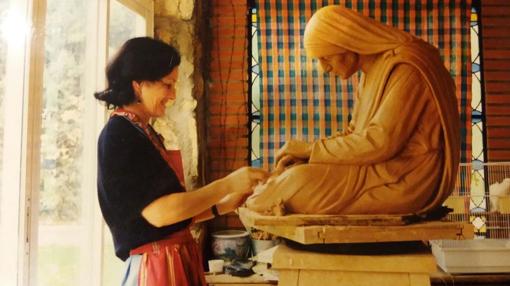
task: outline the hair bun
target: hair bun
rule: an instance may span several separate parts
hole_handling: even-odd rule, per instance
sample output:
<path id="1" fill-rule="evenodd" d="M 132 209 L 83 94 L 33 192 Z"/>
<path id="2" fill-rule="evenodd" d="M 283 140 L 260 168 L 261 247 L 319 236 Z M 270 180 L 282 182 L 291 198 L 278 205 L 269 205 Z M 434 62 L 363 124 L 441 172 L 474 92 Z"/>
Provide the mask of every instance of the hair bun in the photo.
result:
<path id="1" fill-rule="evenodd" d="M 104 100 L 112 95 L 113 91 L 113 89 L 111 88 L 104 90 L 100 92 L 96 92 L 94 95 L 96 99 L 105 101 Z"/>

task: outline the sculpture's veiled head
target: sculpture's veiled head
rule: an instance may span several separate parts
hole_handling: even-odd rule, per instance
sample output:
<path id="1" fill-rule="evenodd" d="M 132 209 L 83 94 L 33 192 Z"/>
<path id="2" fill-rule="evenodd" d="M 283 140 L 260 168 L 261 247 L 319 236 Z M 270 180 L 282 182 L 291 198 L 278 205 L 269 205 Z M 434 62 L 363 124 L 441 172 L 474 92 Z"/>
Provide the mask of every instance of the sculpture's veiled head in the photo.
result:
<path id="1" fill-rule="evenodd" d="M 389 26 L 380 23 L 346 8 L 335 5 L 320 8 L 311 18 L 306 25 L 304 36 L 304 46 L 308 56 L 316 58 L 333 55 L 345 52 L 346 50 L 354 52 L 361 55 L 367 55 L 376 54 L 388 50 L 393 49 L 407 42 L 411 41 L 416 38 L 409 34 Z"/>

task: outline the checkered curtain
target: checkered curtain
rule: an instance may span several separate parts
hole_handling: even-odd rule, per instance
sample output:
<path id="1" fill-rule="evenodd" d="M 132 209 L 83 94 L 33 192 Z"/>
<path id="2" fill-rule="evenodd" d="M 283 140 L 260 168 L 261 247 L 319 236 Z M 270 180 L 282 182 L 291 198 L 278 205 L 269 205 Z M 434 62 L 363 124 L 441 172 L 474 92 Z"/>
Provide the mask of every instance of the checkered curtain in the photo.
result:
<path id="1" fill-rule="evenodd" d="M 262 166 L 267 169 L 271 168 L 274 162 L 274 152 L 291 138 L 312 141 L 320 137 L 328 136 L 347 127 L 353 103 L 354 88 L 358 83 L 359 75 L 345 81 L 321 72 L 318 68 L 318 62 L 306 57 L 302 41 L 305 26 L 312 13 L 321 7 L 338 3 L 379 21 L 409 32 L 429 42 L 438 47 L 445 64 L 455 80 L 461 120 L 462 148 L 461 161 L 465 162 L 471 159 L 471 83 L 470 32 L 469 21 L 471 5 L 471 0 L 414 0 L 382 1 L 368 0 L 322 0 L 256 0 L 256 7 L 258 15 L 258 41 L 259 49 L 261 105 L 260 151 Z"/>

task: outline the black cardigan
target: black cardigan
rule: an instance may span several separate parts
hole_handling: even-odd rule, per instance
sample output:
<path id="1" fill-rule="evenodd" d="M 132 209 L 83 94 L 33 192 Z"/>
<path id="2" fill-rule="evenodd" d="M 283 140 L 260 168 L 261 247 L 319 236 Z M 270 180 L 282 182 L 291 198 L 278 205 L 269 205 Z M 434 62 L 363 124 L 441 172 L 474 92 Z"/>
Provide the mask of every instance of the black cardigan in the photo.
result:
<path id="1" fill-rule="evenodd" d="M 155 227 L 142 217 L 141 212 L 148 204 L 161 197 L 168 194 L 185 191 L 174 172 L 162 157 L 159 152 L 141 129 L 122 116 L 115 116 L 110 119 L 101 132 L 98 142 L 98 196 L 102 214 L 112 233 L 116 254 L 120 259 L 125 260 L 129 257 L 129 251 L 141 245 L 162 239 L 172 233 L 190 225 L 191 219 L 160 228 Z"/>

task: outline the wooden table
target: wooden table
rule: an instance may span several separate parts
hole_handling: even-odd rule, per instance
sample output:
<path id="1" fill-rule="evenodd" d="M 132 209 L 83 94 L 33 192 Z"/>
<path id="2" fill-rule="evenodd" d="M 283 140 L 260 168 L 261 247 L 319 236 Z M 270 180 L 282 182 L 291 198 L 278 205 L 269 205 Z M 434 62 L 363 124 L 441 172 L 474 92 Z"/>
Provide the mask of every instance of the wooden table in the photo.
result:
<path id="1" fill-rule="evenodd" d="M 213 286 L 272 286 L 277 285 L 277 281 L 267 281 L 263 279 L 260 275 L 254 275 L 247 277 L 237 277 L 226 274 L 206 274 L 206 281 L 208 285 Z"/>
<path id="2" fill-rule="evenodd" d="M 510 273 L 482 274 L 454 274 L 454 275 L 440 271 L 438 271 L 430 274 L 431 285 L 434 286 L 506 286 L 510 285 Z M 206 280 L 209 286 L 273 286 L 279 284 L 275 281 L 264 281 L 260 276 L 254 275 L 250 277 L 242 278 L 224 274 L 206 274 Z"/>
<path id="3" fill-rule="evenodd" d="M 438 272 L 432 273 L 430 277 L 432 286 L 506 286 L 510 285 L 510 273 L 477 273 L 455 274 L 450 274 L 439 270 Z"/>

